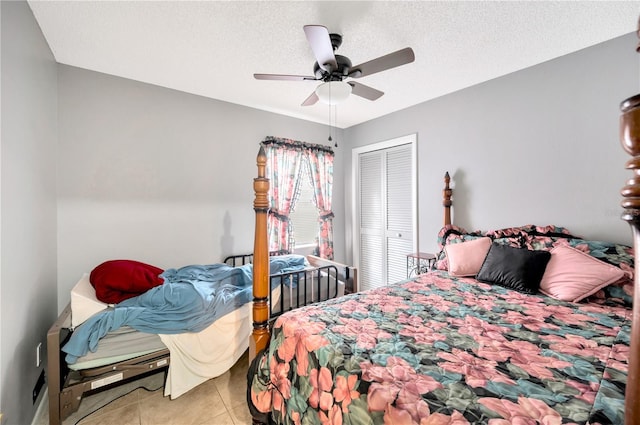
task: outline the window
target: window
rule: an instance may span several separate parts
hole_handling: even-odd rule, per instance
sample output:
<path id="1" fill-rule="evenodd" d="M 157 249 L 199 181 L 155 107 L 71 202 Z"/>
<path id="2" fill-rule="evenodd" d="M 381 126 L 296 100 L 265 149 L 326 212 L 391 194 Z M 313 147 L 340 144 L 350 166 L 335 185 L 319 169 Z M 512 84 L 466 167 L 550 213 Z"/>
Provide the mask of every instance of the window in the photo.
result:
<path id="1" fill-rule="evenodd" d="M 329 147 L 279 138 L 267 137 L 262 143 L 267 158 L 266 175 L 270 182 L 268 226 L 270 251 L 285 250 L 291 252 L 295 247 L 314 246 L 313 252 L 323 258 L 333 259 L 333 214 L 331 206 L 333 175 L 333 150 Z"/>
<path id="2" fill-rule="evenodd" d="M 301 172 L 296 203 L 290 215 L 294 244 L 294 248 L 304 248 L 317 246 L 318 242 L 318 222 L 319 214 L 314 202 L 314 192 L 309 172 L 309 168 L 308 161 L 304 161 Z"/>

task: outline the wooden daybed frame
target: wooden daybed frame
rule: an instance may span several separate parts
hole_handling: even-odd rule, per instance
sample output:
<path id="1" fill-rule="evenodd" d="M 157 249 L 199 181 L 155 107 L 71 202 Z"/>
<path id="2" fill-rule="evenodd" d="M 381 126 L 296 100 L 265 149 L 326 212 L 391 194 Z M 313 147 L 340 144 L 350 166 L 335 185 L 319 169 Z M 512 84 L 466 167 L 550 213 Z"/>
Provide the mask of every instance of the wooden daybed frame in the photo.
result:
<path id="1" fill-rule="evenodd" d="M 257 159 L 258 177 L 254 179 L 255 198 L 254 202 L 255 218 L 253 292 L 254 297 L 253 308 L 253 331 L 250 341 L 249 360 L 254 359 L 259 352 L 267 347 L 270 339 L 268 298 L 269 290 L 269 276 L 267 222 L 269 180 L 265 177 L 266 155 L 261 146 Z M 632 170 L 634 175 L 622 190 L 624 212 L 622 218 L 629 223 L 632 229 L 634 250 L 634 259 L 640 254 L 640 94 L 621 102 L 620 139 L 624 149 L 633 158 L 627 162 L 626 168 Z M 630 351 L 631 355 L 628 362 L 628 374 L 625 399 L 625 424 L 630 425 L 640 424 L 640 351 L 640 274 L 634 273 L 633 309 Z M 449 177 L 448 172 L 445 176 L 445 189 L 443 190 L 444 224 L 451 224 L 450 208 L 452 191 L 449 187 Z M 640 37 L 640 28 L 637 33 Z"/>

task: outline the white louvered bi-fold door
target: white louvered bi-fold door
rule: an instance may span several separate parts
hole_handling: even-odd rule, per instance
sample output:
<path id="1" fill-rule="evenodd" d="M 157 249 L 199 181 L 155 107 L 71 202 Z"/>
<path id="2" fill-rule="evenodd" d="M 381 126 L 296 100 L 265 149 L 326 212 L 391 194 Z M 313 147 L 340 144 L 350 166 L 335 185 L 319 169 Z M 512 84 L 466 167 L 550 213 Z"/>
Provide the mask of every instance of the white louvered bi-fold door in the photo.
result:
<path id="1" fill-rule="evenodd" d="M 411 144 L 359 154 L 359 219 L 360 223 L 359 258 L 359 273 L 360 289 L 365 290 L 382 286 L 402 280 L 406 278 L 406 255 L 413 250 L 412 166 L 412 151 Z"/>
<path id="2" fill-rule="evenodd" d="M 384 228 L 383 189 L 382 191 L 383 177 L 382 171 L 383 163 L 383 156 L 377 151 L 360 155 L 359 167 L 360 229 L 360 257 L 359 273 L 360 289 L 365 290 L 382 285 L 385 271 L 383 245 Z"/>
<path id="3" fill-rule="evenodd" d="M 411 145 L 404 145 L 396 148 L 389 149 L 387 153 L 386 170 L 387 183 L 386 192 L 386 233 L 387 283 L 393 283 L 405 279 L 407 275 L 407 254 L 412 252 L 413 246 L 413 227 L 411 181 L 412 177 L 411 160 Z"/>

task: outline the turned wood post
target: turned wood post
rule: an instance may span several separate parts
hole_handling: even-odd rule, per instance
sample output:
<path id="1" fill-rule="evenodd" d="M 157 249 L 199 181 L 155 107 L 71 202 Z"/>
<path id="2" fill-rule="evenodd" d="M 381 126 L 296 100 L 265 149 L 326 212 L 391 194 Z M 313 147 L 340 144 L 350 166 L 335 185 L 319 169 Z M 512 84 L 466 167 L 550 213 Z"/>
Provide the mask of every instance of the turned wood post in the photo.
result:
<path id="1" fill-rule="evenodd" d="M 636 95 L 623 101 L 621 105 L 620 132 L 620 140 L 625 151 L 633 157 L 626 164 L 626 168 L 633 171 L 634 175 L 627 182 L 621 192 L 623 197 L 622 205 L 624 209 L 622 218 L 631 225 L 634 245 L 634 286 L 632 324 L 630 340 L 631 344 L 629 353 L 628 374 L 625 398 L 625 424 L 640 424 L 640 275 L 636 267 L 640 252 L 640 95 Z"/>
<path id="2" fill-rule="evenodd" d="M 620 132 L 620 141 L 625 151 L 632 157 L 626 164 L 626 168 L 633 171 L 633 177 L 628 180 L 621 192 L 623 199 L 621 204 L 624 209 L 622 218 L 630 224 L 632 230 L 634 250 L 634 285 L 632 323 L 630 339 L 630 345 L 627 381 L 625 399 L 625 424 L 631 425 L 640 423 L 640 290 L 640 276 L 637 271 L 637 260 L 640 253 L 640 93 L 625 100 L 621 103 Z M 640 39 L 640 20 L 639 18 L 637 34 Z M 640 43 L 636 46 L 636 51 L 640 52 Z"/>
<path id="3" fill-rule="evenodd" d="M 452 203 L 451 198 L 452 194 L 452 190 L 449 186 L 450 181 L 450 177 L 448 172 L 446 172 L 444 177 L 445 187 L 443 190 L 443 195 L 444 217 L 444 225 L 451 225 L 451 213 L 450 211 Z"/>
<path id="4" fill-rule="evenodd" d="M 255 226 L 253 260 L 253 331 L 250 338 L 249 359 L 252 360 L 262 349 L 266 348 L 270 337 L 268 325 L 269 313 L 268 301 L 269 291 L 269 260 L 268 249 L 267 216 L 269 208 L 268 194 L 269 188 L 269 179 L 265 178 L 266 156 L 263 146 L 261 146 L 257 157 L 258 177 L 254 179 L 253 185 L 255 194 L 254 206 L 255 216 Z"/>

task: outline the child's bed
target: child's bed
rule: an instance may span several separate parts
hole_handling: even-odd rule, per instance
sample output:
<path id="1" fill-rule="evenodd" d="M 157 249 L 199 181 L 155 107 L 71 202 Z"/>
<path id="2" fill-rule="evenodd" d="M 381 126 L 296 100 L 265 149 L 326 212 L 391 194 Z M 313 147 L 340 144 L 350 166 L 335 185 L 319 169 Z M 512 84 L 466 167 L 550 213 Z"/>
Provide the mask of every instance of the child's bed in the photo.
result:
<path id="1" fill-rule="evenodd" d="M 83 275 L 71 291 L 71 301 L 48 332 L 48 376 L 50 423 L 57 424 L 79 408 L 83 395 L 121 384 L 129 380 L 164 370 L 166 374 L 165 395 L 175 398 L 208 379 L 220 375 L 230 368 L 248 348 L 251 329 L 251 264 L 231 268 L 222 264 L 203 266 L 190 266 L 163 272 L 164 283 L 148 291 L 149 281 L 157 278 L 159 269 L 133 261 L 118 260 L 104 264 L 125 262 L 127 267 L 123 285 L 129 290 L 136 285 L 141 294 L 117 304 L 118 308 L 99 300 L 88 274 Z M 157 316 L 148 323 L 134 322 L 143 332 L 126 325 L 120 327 L 111 322 L 127 322 L 129 313 L 140 306 L 146 308 L 153 299 L 154 307 L 161 290 L 168 288 L 162 299 L 190 297 L 191 293 L 177 292 L 175 285 L 182 284 L 184 279 L 197 282 L 193 286 L 206 284 L 215 279 L 219 291 L 226 291 L 225 304 L 215 304 L 217 313 L 207 310 L 202 315 L 217 314 L 212 323 L 196 323 L 197 328 L 182 332 L 170 325 L 168 329 Z M 285 286 L 288 291 L 325 281 L 333 284 L 331 293 L 319 293 L 328 297 L 343 293 L 344 284 L 340 280 L 351 273 L 350 283 L 354 284 L 355 270 L 334 262 L 318 263 L 316 269 L 306 265 L 306 258 L 299 256 L 280 256 L 271 260 L 271 266 Z M 115 288 L 98 288 L 102 299 L 112 296 Z M 306 297 L 297 301 L 309 303 L 313 300 L 311 289 Z M 278 303 L 282 311 L 299 305 Z M 94 273 L 104 265 L 100 265 L 92 272 L 92 279 L 100 276 Z M 93 340 L 98 344 L 87 350 Z M 126 314 L 110 314 L 124 310 Z M 77 346 L 72 335 L 81 342 Z M 77 338 L 80 333 L 88 335 L 82 338 Z M 69 361 L 70 356 L 79 357 Z"/>
<path id="2" fill-rule="evenodd" d="M 269 299 L 269 308 L 271 321 L 284 312 L 313 303 L 339 297 L 357 291 L 357 271 L 354 267 L 311 255 L 302 256 L 305 269 L 287 272 L 283 272 L 273 267 L 273 259 L 279 257 L 286 257 L 291 255 L 287 252 L 281 251 L 279 252 L 270 252 L 268 257 L 272 260 L 269 279 L 269 285 L 271 292 Z M 234 267 L 252 263 L 253 254 L 240 254 L 226 257 L 222 262 Z"/>
<path id="3" fill-rule="evenodd" d="M 469 232 L 449 224 L 438 234 L 442 249 L 433 271 L 404 282 L 305 307 L 280 315 L 271 329 L 265 325 L 265 276 L 258 273 L 266 259 L 265 212 L 260 208 L 264 190 L 263 151 L 258 156 L 258 177 L 256 181 L 256 224 L 253 329 L 247 399 L 255 423 L 392 424 L 635 424 L 640 423 L 640 356 L 640 288 L 633 268 L 634 248 L 607 242 L 584 240 L 557 226 L 526 226 L 487 232 Z M 622 135 L 624 148 L 634 157 L 626 166 L 640 175 L 640 95 L 623 102 Z M 623 188 L 625 219 L 632 225 L 636 247 L 640 246 L 640 178 L 634 178 Z M 445 223 L 450 223 L 451 190 L 445 188 Z"/>

